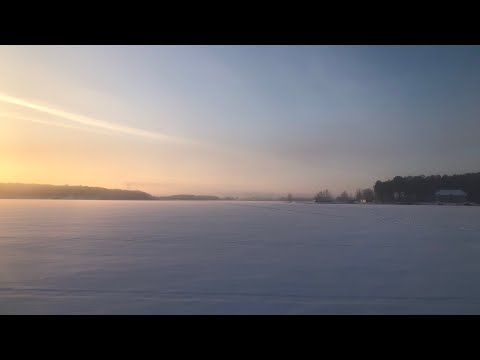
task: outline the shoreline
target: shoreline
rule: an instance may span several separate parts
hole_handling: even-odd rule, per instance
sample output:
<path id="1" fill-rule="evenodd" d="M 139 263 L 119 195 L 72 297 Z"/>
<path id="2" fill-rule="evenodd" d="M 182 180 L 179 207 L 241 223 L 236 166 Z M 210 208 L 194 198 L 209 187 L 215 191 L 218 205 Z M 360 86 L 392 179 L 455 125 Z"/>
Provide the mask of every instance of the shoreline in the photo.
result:
<path id="1" fill-rule="evenodd" d="M 289 203 L 320 205 L 356 205 L 360 206 L 365 205 L 387 205 L 410 206 L 437 206 L 460 207 L 479 207 L 480 204 L 474 203 L 462 204 L 456 203 L 377 203 L 373 202 L 369 203 L 355 203 L 333 202 L 315 202 L 314 200 L 310 201 L 292 201 L 290 202 L 282 200 L 268 199 L 238 199 L 234 200 L 228 199 L 111 199 L 89 198 L 6 198 L 0 197 L 0 200 L 36 200 L 59 201 L 107 201 L 146 202 L 166 202 L 170 201 L 179 202 L 264 202 Z"/>

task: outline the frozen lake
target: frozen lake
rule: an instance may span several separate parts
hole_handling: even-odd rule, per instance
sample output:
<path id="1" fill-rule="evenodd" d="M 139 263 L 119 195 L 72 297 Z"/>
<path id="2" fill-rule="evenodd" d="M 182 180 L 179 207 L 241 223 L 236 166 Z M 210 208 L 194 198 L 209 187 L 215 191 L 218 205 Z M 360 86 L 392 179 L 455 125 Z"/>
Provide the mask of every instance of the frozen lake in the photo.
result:
<path id="1" fill-rule="evenodd" d="M 480 207 L 365 205 L 328 205 L 269 202 L 188 202 L 0 200 L 0 314 L 480 314 Z"/>

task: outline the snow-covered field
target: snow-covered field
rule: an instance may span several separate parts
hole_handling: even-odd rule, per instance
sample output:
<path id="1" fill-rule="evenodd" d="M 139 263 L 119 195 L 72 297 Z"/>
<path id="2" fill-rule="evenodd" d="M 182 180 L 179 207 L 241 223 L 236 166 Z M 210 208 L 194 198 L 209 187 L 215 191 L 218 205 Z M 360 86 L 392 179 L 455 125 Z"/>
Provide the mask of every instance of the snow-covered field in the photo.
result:
<path id="1" fill-rule="evenodd" d="M 329 205 L 268 202 L 167 202 L 0 200 L 0 314 L 437 314 L 480 313 L 480 207 L 365 205 Z"/>

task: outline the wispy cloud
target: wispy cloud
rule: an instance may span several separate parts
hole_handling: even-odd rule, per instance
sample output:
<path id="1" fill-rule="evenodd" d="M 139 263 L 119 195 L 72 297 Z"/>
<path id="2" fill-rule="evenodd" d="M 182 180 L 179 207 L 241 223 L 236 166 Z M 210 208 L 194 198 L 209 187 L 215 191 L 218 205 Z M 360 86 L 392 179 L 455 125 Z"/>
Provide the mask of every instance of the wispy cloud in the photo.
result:
<path id="1" fill-rule="evenodd" d="M 106 135 L 110 135 L 111 133 L 94 128 L 89 127 L 85 127 L 68 124 L 47 120 L 30 117 L 28 117 L 14 113 L 0 113 L 0 118 L 5 118 L 18 120 L 31 122 L 51 126 L 82 131 Z"/>
<path id="2" fill-rule="evenodd" d="M 194 141 L 189 139 L 172 136 L 156 132 L 130 127 L 96 119 L 82 115 L 66 111 L 50 106 L 42 105 L 29 101 L 15 97 L 0 93 L 0 102 L 7 103 L 54 116 L 92 128 L 102 129 L 117 133 L 134 136 L 157 140 L 180 143 L 194 143 Z M 54 125 L 54 123 L 41 120 L 35 120 L 35 122 L 42 123 L 49 125 Z M 61 126 L 66 127 L 64 124 L 55 123 L 55 126 Z"/>

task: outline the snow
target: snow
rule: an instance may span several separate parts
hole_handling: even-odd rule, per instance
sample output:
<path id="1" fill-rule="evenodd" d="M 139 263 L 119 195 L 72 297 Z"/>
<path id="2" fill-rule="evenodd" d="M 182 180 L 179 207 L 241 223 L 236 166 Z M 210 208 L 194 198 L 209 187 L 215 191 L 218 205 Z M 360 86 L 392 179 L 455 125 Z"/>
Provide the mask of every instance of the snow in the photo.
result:
<path id="1" fill-rule="evenodd" d="M 480 314 L 480 207 L 322 204 L 271 202 L 175 201 L 142 202 L 138 201 L 0 200 L 0 314 Z"/>

